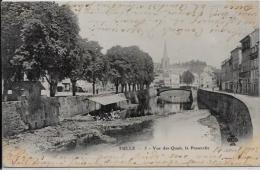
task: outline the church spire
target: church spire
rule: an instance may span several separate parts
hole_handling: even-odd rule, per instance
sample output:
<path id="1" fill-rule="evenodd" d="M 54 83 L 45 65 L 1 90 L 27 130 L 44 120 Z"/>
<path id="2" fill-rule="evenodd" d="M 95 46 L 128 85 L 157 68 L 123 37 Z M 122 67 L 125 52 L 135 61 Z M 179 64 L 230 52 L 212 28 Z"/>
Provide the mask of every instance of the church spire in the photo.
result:
<path id="1" fill-rule="evenodd" d="M 164 39 L 164 45 L 163 58 L 168 58 L 168 54 L 166 41 Z"/>
<path id="2" fill-rule="evenodd" d="M 170 61 L 168 55 L 167 46 L 166 41 L 164 41 L 164 45 L 163 56 L 161 60 L 161 69 L 165 71 L 167 71 L 167 70 L 169 67 L 169 63 Z"/>

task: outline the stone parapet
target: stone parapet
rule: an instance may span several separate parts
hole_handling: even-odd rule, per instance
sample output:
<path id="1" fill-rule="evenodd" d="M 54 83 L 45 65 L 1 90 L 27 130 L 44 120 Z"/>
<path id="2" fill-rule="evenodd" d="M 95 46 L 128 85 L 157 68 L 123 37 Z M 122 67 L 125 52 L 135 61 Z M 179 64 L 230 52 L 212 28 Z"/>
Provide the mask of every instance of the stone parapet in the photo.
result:
<path id="1" fill-rule="evenodd" d="M 217 91 L 213 91 L 205 89 L 198 89 L 198 103 L 200 108 L 204 107 L 210 109 L 211 113 L 219 118 L 220 122 L 220 126 L 224 125 L 224 130 L 226 130 L 233 135 L 240 137 L 251 137 L 258 138 L 260 135 L 260 124 L 259 126 L 260 118 L 260 109 L 259 105 L 260 101 L 260 98 L 249 96 L 229 93 Z"/>

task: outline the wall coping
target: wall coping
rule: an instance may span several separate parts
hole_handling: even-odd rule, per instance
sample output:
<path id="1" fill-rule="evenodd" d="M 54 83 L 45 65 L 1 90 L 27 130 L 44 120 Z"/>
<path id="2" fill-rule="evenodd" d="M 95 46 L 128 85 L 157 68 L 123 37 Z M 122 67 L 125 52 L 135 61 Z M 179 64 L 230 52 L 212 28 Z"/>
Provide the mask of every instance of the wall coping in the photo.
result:
<path id="1" fill-rule="evenodd" d="M 243 103 L 245 104 L 245 105 L 248 109 L 251 119 L 253 128 L 253 132 L 254 136 L 258 136 L 259 139 L 260 135 L 260 97 L 252 96 L 250 96 L 239 94 L 230 93 L 222 91 L 212 91 L 211 89 L 207 89 L 199 88 L 199 90 L 207 91 L 210 92 L 215 93 L 222 94 L 233 97 L 237 99 Z"/>

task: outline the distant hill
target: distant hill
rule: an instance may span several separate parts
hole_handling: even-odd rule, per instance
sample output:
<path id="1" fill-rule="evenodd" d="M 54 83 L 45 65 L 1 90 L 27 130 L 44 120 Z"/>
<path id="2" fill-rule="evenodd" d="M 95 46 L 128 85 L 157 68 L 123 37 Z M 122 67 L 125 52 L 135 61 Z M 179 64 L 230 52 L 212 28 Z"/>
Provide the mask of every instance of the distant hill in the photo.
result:
<path id="1" fill-rule="evenodd" d="M 170 65 L 170 70 L 178 74 L 182 74 L 183 71 L 189 70 L 193 73 L 195 73 L 199 75 L 201 74 L 206 66 L 211 67 L 212 69 L 215 73 L 219 73 L 220 71 L 220 70 L 212 66 L 207 65 L 207 63 L 199 60 L 191 60 L 191 61 L 180 63 L 174 63 Z M 160 63 L 154 63 L 154 69 L 157 73 L 161 71 L 160 67 Z"/>
<path id="2" fill-rule="evenodd" d="M 195 73 L 199 75 L 203 72 L 204 68 L 207 66 L 211 67 L 214 71 L 218 72 L 219 70 L 212 66 L 207 65 L 207 63 L 202 61 L 196 60 L 192 60 L 187 62 L 181 63 L 177 63 L 171 64 L 171 69 L 180 69 L 189 70 L 193 73 Z"/>

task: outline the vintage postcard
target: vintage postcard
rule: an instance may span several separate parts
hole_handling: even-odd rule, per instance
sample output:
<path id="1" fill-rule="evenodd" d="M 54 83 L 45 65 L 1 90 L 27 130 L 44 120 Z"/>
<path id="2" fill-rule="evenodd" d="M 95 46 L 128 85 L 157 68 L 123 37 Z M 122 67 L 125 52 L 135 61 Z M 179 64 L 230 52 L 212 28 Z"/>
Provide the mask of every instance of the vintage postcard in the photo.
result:
<path id="1" fill-rule="evenodd" d="M 260 98 L 259 25 L 259 1 L 197 1 L 45 1 L 1 2 L 1 44 L 2 78 L 2 133 L 3 167 L 142 167 L 239 166 L 260 166 Z"/>

